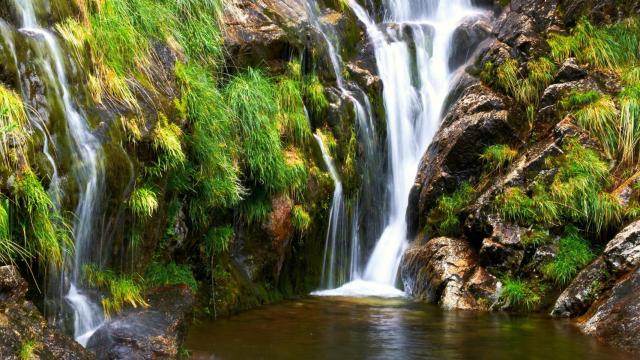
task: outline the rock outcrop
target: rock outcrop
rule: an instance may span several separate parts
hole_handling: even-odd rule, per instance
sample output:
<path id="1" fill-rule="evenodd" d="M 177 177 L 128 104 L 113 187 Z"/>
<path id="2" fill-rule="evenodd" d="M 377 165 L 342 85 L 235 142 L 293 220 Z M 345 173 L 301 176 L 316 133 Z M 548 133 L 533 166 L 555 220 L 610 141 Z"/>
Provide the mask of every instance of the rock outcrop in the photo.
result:
<path id="1" fill-rule="evenodd" d="M 477 266 L 477 262 L 474 252 L 465 240 L 441 237 L 426 241 L 416 242 L 407 250 L 402 260 L 400 269 L 406 292 L 413 297 L 440 304 L 444 308 L 451 309 L 480 310 L 487 309 L 495 300 L 497 288 L 497 279 L 488 273 L 484 268 Z"/>
<path id="2" fill-rule="evenodd" d="M 147 293 L 146 300 L 149 306 L 145 308 L 127 308 L 122 313 L 112 317 L 100 328 L 96 331 L 88 341 L 87 348 L 94 352 L 98 359 L 174 359 L 178 358 L 181 346 L 191 321 L 193 302 L 193 295 L 187 286 L 168 286 L 151 290 Z"/>
<path id="3" fill-rule="evenodd" d="M 33 303 L 25 299 L 28 286 L 15 266 L 1 266 L 0 271 L 0 359 L 19 359 L 19 353 L 30 354 L 41 359 L 87 360 L 94 359 L 93 355 L 68 336 L 55 327 L 50 326 Z M 32 351 L 27 351 L 27 347 Z"/>

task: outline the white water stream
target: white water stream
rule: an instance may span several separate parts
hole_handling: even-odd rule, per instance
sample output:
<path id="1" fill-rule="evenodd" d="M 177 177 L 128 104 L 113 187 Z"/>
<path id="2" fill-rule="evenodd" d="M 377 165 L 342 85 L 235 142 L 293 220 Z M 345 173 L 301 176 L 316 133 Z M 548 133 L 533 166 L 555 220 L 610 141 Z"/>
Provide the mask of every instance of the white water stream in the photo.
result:
<path id="1" fill-rule="evenodd" d="M 382 24 L 376 24 L 367 11 L 354 0 L 350 0 L 349 5 L 366 28 L 368 36 L 374 47 L 378 73 L 384 85 L 384 102 L 386 113 L 389 172 L 388 186 L 390 193 L 390 202 L 385 229 L 367 263 L 363 276 L 336 289 L 315 292 L 314 295 L 340 296 L 399 296 L 403 293 L 395 288 L 399 263 L 407 244 L 407 231 L 405 218 L 409 195 L 422 157 L 439 126 L 443 104 L 448 93 L 451 77 L 455 69 L 449 69 L 448 63 L 452 48 L 451 40 L 454 32 L 464 18 L 478 13 L 469 0 L 386 0 L 387 16 Z"/>
<path id="2" fill-rule="evenodd" d="M 97 138 L 92 134 L 87 119 L 75 102 L 69 84 L 62 50 L 55 35 L 47 29 L 40 26 L 36 13 L 33 0 L 13 0 L 20 19 L 20 32 L 25 35 L 32 45 L 36 59 L 32 60 L 41 67 L 40 72 L 47 77 L 49 96 L 54 98 L 60 104 L 66 123 L 67 136 L 72 147 L 71 151 L 74 163 L 74 173 L 79 190 L 79 197 L 75 212 L 76 218 L 73 227 L 73 234 L 75 246 L 73 263 L 64 267 L 62 277 L 70 282 L 68 293 L 65 298 L 74 310 L 74 338 L 84 346 L 89 338 L 103 321 L 102 309 L 83 293 L 79 286 L 83 267 L 90 259 L 95 214 L 102 192 L 102 182 L 101 145 Z M 53 158 L 50 154 L 48 140 L 45 136 L 45 152 L 53 167 L 54 177 L 51 182 L 53 187 L 58 187 L 57 170 Z M 50 194 L 54 196 L 54 204 L 58 203 L 58 189 L 50 189 Z M 71 272 L 67 272 L 69 265 Z"/>

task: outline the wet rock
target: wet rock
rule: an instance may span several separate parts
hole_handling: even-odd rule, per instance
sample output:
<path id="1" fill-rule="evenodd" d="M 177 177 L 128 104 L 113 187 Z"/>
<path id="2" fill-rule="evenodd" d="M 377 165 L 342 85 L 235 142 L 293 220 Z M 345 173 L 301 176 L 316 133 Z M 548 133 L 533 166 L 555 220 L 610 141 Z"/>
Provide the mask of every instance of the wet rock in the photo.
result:
<path id="1" fill-rule="evenodd" d="M 575 58 L 569 58 L 562 64 L 555 77 L 557 81 L 562 82 L 569 82 L 581 80 L 587 76 L 587 71 L 578 65 Z"/>
<path id="2" fill-rule="evenodd" d="M 455 30 L 451 43 L 453 44 L 453 50 L 449 59 L 449 68 L 454 69 L 462 65 L 468 61 L 482 41 L 488 38 L 491 33 L 491 25 L 488 18 L 482 16 L 468 19 Z"/>
<path id="3" fill-rule="evenodd" d="M 145 308 L 127 308 L 120 314 L 113 317 L 104 325 L 95 332 L 88 342 L 87 348 L 96 353 L 98 359 L 176 359 L 190 323 L 193 303 L 193 295 L 187 286 L 168 286 L 154 289 L 149 292 L 146 297 L 149 307 Z"/>
<path id="4" fill-rule="evenodd" d="M 225 2 L 223 34 L 227 56 L 228 67 L 235 68 L 243 68 L 274 60 L 288 60 L 290 45 L 301 43 L 298 37 L 303 31 L 307 18 L 304 2 L 300 0 L 261 0 L 257 1 L 243 0 L 234 0 Z"/>
<path id="5" fill-rule="evenodd" d="M 25 296 L 28 285 L 14 266 L 1 266 L 0 271 L 0 359 L 19 359 L 18 354 L 22 345 L 29 341 L 34 341 L 36 349 L 35 355 L 42 359 L 56 359 L 75 360 L 94 359 L 93 355 L 69 337 L 56 328 L 49 325 L 32 302 L 26 300 Z"/>
<path id="6" fill-rule="evenodd" d="M 285 255 L 285 251 L 293 232 L 293 228 L 291 218 L 291 211 L 293 207 L 293 202 L 288 196 L 282 195 L 272 199 L 272 211 L 269 216 L 269 219 L 266 225 L 267 230 L 272 240 L 272 245 L 278 257 L 276 268 L 276 275 L 280 272 Z"/>
<path id="7" fill-rule="evenodd" d="M 640 353 L 640 295 L 640 268 L 636 268 L 635 270 L 623 278 L 611 289 L 610 294 L 604 302 L 597 304 L 587 318 L 581 325 L 581 329 L 586 333 L 592 335 L 610 344 L 615 345 L 632 352 Z"/>
<path id="8" fill-rule="evenodd" d="M 640 219 L 627 226 L 610 241 L 605 248 L 602 256 L 610 272 L 616 274 L 627 272 L 640 265 Z"/>
<path id="9" fill-rule="evenodd" d="M 479 253 L 480 264 L 493 273 L 508 273 L 518 271 L 524 257 L 524 248 L 522 244 L 519 226 L 505 222 L 494 215 L 488 216 L 488 222 L 492 229 L 492 235 L 483 240 Z"/>
<path id="10" fill-rule="evenodd" d="M 489 302 L 482 299 L 486 299 L 495 293 L 497 280 L 482 268 L 477 266 L 474 252 L 465 240 L 441 237 L 429 240 L 425 243 L 416 242 L 408 249 L 403 257 L 400 269 L 405 289 L 410 295 L 416 298 L 439 304 L 444 308 L 453 309 L 486 309 Z"/>
<path id="11" fill-rule="evenodd" d="M 558 317 L 575 317 L 584 314 L 595 301 L 602 296 L 607 287 L 607 283 L 640 266 L 640 219 L 630 224 L 615 236 L 606 246 L 601 256 L 578 274 L 557 300 L 551 314 Z"/>
<path id="12" fill-rule="evenodd" d="M 606 265 L 600 257 L 580 272 L 558 298 L 550 314 L 555 317 L 574 317 L 582 315 L 587 311 L 601 291 L 606 281 L 607 273 Z"/>
<path id="13" fill-rule="evenodd" d="M 423 226 L 426 215 L 442 194 L 454 192 L 461 183 L 481 174 L 483 164 L 479 157 L 485 147 L 495 144 L 515 144 L 520 142 L 516 131 L 509 123 L 509 113 L 501 97 L 476 81 L 465 89 L 457 100 L 450 108 L 443 121 L 439 130 L 422 159 L 414 186 L 411 190 L 407 215 L 408 228 L 411 237 Z"/>

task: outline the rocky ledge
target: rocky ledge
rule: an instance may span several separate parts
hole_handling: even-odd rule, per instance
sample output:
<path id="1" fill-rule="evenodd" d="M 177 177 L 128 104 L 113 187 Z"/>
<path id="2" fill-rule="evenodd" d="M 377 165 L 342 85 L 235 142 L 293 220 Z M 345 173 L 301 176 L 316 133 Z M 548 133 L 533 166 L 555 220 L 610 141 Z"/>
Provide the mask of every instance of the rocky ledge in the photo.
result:
<path id="1" fill-rule="evenodd" d="M 182 344 L 191 321 L 194 298 L 188 286 L 166 286 L 147 291 L 146 302 L 150 305 L 145 308 L 128 308 L 121 313 L 113 317 L 94 334 L 88 341 L 87 348 L 95 353 L 98 359 L 175 359 L 179 357 Z"/>
<path id="2" fill-rule="evenodd" d="M 77 360 L 94 359 L 95 357 L 71 338 L 61 332 L 56 328 L 48 325 L 46 321 L 34 304 L 25 298 L 28 285 L 14 266 L 1 266 L 0 271 L 0 359 L 19 359 L 29 355 L 42 359 L 54 359 Z"/>

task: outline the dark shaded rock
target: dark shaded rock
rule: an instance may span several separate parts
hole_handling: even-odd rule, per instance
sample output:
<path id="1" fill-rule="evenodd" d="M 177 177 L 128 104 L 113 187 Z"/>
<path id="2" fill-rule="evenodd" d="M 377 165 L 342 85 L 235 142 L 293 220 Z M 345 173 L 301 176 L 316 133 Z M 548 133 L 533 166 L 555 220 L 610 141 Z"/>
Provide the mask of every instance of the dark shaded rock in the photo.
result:
<path id="1" fill-rule="evenodd" d="M 524 248 L 522 244 L 519 226 L 504 222 L 493 214 L 488 217 L 488 222 L 492 229 L 492 234 L 483 240 L 480 250 L 479 255 L 480 264 L 493 273 L 510 273 L 518 270 L 524 257 Z"/>
<path id="2" fill-rule="evenodd" d="M 477 265 L 474 252 L 465 240 L 442 237 L 423 242 L 416 241 L 404 254 L 400 269 L 406 293 L 414 297 L 438 304 L 447 309 L 487 309 L 489 304 L 488 299 L 495 294 L 497 282 L 496 278 Z"/>
<path id="3" fill-rule="evenodd" d="M 593 335 L 607 343 L 615 345 L 631 352 L 640 353 L 640 295 L 640 268 L 637 268 L 618 282 L 611 290 L 610 294 L 606 300 L 600 304 L 595 305 L 595 309 L 589 314 L 587 318 L 581 325 L 581 329 L 588 334 Z"/>
<path id="4" fill-rule="evenodd" d="M 87 348 L 96 353 L 98 359 L 174 359 L 178 357 L 180 348 L 191 320 L 191 315 L 193 303 L 193 295 L 187 286 L 167 286 L 151 290 L 146 297 L 149 307 L 145 308 L 128 308 L 118 315 L 113 317 L 104 325 L 95 332 L 88 342 Z"/>
<path id="5" fill-rule="evenodd" d="M 476 49 L 484 40 L 488 38 L 491 33 L 491 25 L 488 18 L 481 16 L 468 19 L 455 30 L 451 43 L 453 44 L 453 48 L 449 58 L 449 69 L 455 69 L 467 62 Z"/>
<path id="6" fill-rule="evenodd" d="M 442 194 L 454 192 L 461 182 L 480 176 L 483 164 L 479 157 L 485 147 L 495 144 L 518 144 L 520 140 L 515 129 L 509 123 L 509 114 L 501 97 L 476 81 L 467 88 L 449 110 L 443 121 L 440 129 L 422 159 L 416 180 L 410 194 L 407 218 L 410 239 L 423 226 L 428 212 Z"/>
<path id="7" fill-rule="evenodd" d="M 241 0 L 225 1 L 223 34 L 226 52 L 227 66 L 231 68 L 244 68 L 275 60 L 287 61 L 290 55 L 289 50 L 291 44 L 302 44 L 297 34 L 301 34 L 307 21 L 307 16 L 303 0 L 263 0 L 259 1 Z"/>
<path id="8" fill-rule="evenodd" d="M 607 282 L 640 266 L 640 219 L 630 224 L 621 231 L 608 243 L 602 255 L 578 274 L 557 300 L 551 314 L 560 317 L 575 317 L 584 314 L 588 309 L 602 294 L 607 287 Z"/>
<path id="9" fill-rule="evenodd" d="M 569 58 L 562 64 L 555 77 L 557 81 L 562 82 L 570 82 L 580 80 L 587 76 L 587 71 L 578 65 L 575 58 Z"/>
<path id="10" fill-rule="evenodd" d="M 607 273 L 606 265 L 602 258 L 598 258 L 578 274 L 571 283 L 569 287 L 563 291 L 556 301 L 550 315 L 556 317 L 573 317 L 581 315 L 585 313 L 593 303 L 601 291 L 606 281 Z"/>
<path id="11" fill-rule="evenodd" d="M 54 359 L 77 360 L 91 359 L 95 357 L 79 344 L 56 328 L 49 325 L 34 304 L 24 298 L 28 285 L 14 266 L 1 266 L 0 271 L 0 359 L 18 359 L 18 353 L 22 345 L 28 341 L 35 341 L 36 355 L 41 359 Z"/>
<path id="12" fill-rule="evenodd" d="M 558 3 L 562 10 L 564 24 L 569 26 L 575 24 L 581 17 L 586 16 L 596 23 L 604 22 L 608 23 L 613 22 L 640 11 L 640 1 L 636 0 L 627 0 L 623 2 L 616 0 L 559 0 Z"/>

